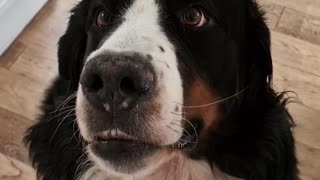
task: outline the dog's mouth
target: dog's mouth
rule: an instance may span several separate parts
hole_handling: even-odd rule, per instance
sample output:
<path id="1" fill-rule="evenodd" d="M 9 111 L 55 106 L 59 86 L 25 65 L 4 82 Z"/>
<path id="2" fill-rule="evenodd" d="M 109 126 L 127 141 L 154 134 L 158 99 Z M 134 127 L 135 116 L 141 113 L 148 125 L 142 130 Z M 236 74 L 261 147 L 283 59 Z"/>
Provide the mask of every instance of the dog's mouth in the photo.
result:
<path id="1" fill-rule="evenodd" d="M 118 129 L 114 129 L 106 131 L 107 132 L 100 133 L 95 136 L 93 141 L 89 142 L 87 142 L 88 146 L 90 144 L 102 145 L 100 144 L 110 145 L 110 146 L 119 144 L 126 145 L 138 145 L 151 147 L 156 148 L 169 148 L 175 150 L 190 150 L 194 148 L 197 144 L 198 138 L 198 134 L 200 130 L 200 127 L 198 123 L 190 123 L 190 125 L 186 128 L 185 128 L 183 133 L 181 137 L 176 143 L 168 145 L 163 145 L 155 143 L 152 142 L 145 139 L 142 139 L 125 133 Z"/>
<path id="2" fill-rule="evenodd" d="M 93 143 L 108 143 L 117 142 L 130 143 L 134 142 L 138 143 L 142 143 L 143 142 L 139 142 L 138 138 L 136 138 L 133 136 L 127 134 L 117 129 L 114 129 L 101 133 L 95 136 Z"/>
<path id="3" fill-rule="evenodd" d="M 137 136 L 131 135 L 118 129 L 112 129 L 101 133 L 97 133 L 94 137 L 92 141 L 86 143 L 89 151 L 93 159 L 110 165 L 115 171 L 129 173 L 129 174 L 143 168 L 144 160 L 154 157 L 158 157 L 158 155 L 163 154 L 171 154 L 175 152 L 184 152 L 188 153 L 196 147 L 198 139 L 198 135 L 200 130 L 200 126 L 196 123 L 190 123 L 190 126 L 186 126 L 183 133 L 180 138 L 176 143 L 167 145 L 162 145 L 162 144 L 153 142 L 150 137 L 146 136 Z"/>
<path id="4" fill-rule="evenodd" d="M 130 138 L 126 136 L 107 136 L 109 137 L 103 136 L 97 136 L 95 140 L 92 142 L 86 144 L 93 144 L 91 143 L 98 144 L 138 144 L 155 147 L 162 148 L 166 148 L 164 147 L 170 148 L 176 150 L 187 150 L 191 149 L 195 147 L 197 143 L 197 134 L 195 133 L 191 133 L 187 134 L 183 134 L 183 135 L 176 143 L 169 145 L 165 145 L 165 146 L 140 140 L 135 138 Z"/>

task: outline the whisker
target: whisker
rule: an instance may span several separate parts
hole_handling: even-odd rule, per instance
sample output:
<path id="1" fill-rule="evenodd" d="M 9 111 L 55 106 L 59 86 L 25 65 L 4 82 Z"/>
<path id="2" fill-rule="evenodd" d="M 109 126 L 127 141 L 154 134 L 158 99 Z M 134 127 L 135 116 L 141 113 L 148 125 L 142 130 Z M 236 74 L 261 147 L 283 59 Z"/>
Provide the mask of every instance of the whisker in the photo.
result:
<path id="1" fill-rule="evenodd" d="M 78 172 L 79 173 L 81 172 L 79 170 L 83 167 L 87 166 L 92 163 L 91 162 L 89 159 L 86 160 L 80 163 L 79 164 L 76 168 L 74 176 L 76 176 L 74 177 L 78 176 Z M 84 158 L 85 155 L 88 155 L 84 152 L 76 161 L 80 161 L 83 157 Z M 80 177 L 82 175 L 80 174 L 79 174 Z"/>
<path id="2" fill-rule="evenodd" d="M 187 133 L 189 137 L 191 136 L 189 132 L 184 128 L 180 125 L 176 124 L 172 122 L 170 123 L 179 127 L 185 132 Z M 181 133 L 182 133 L 182 132 L 181 131 Z"/>
<path id="3" fill-rule="evenodd" d="M 58 114 L 54 116 L 47 120 L 48 121 L 50 121 L 54 119 L 61 116 L 63 114 L 69 113 L 70 111 L 74 111 L 75 109 L 76 108 L 70 109 L 72 108 L 66 110 L 62 112 L 61 112 Z M 59 119 L 60 118 L 58 118 L 58 119 Z"/>
<path id="4" fill-rule="evenodd" d="M 196 142 L 192 149 L 190 150 L 192 150 L 197 146 L 199 139 L 197 131 L 193 124 L 188 120 L 185 118 L 180 119 L 182 120 L 190 124 L 190 125 L 194 131 L 196 138 Z"/>
<path id="5" fill-rule="evenodd" d="M 195 142 L 182 139 L 178 140 L 181 141 L 189 143 L 197 144 L 198 140 L 197 136 L 197 132 L 195 130 L 196 137 L 196 141 Z M 170 124 L 176 125 L 182 129 L 183 131 L 187 133 L 187 137 L 191 137 L 191 134 L 185 129 L 181 126 L 177 124 L 173 123 Z M 171 127 L 167 125 L 167 127 L 177 133 L 182 134 L 183 134 L 183 132 L 179 132 L 179 131 L 174 129 Z"/>
<path id="6" fill-rule="evenodd" d="M 174 102 L 177 104 L 186 109 L 193 109 L 206 107 L 221 103 L 233 98 L 245 92 L 248 88 L 248 87 L 244 89 L 237 93 L 233 95 L 228 97 L 221 100 L 206 104 L 201 105 L 189 106 L 185 106 L 182 104 L 178 102 Z"/>
<path id="7" fill-rule="evenodd" d="M 174 131 L 175 132 L 181 134 L 184 132 L 182 131 L 180 131 L 176 130 L 171 127 L 167 125 L 167 127 Z"/>
<path id="8" fill-rule="evenodd" d="M 77 108 L 72 108 L 74 109 L 70 109 L 62 113 L 61 113 L 58 115 L 59 117 L 57 121 L 59 122 L 61 120 L 60 116 L 64 114 L 65 114 L 67 115 L 63 117 L 64 119 L 70 117 L 74 115 L 75 114 L 70 114 L 73 113 L 74 113 L 76 109 Z M 69 117 L 66 117 L 67 116 Z"/>
<path id="9" fill-rule="evenodd" d="M 74 93 L 74 94 L 69 96 L 69 98 L 66 98 L 70 100 L 66 100 L 62 107 L 60 108 L 59 115 L 61 111 L 61 108 L 64 108 L 65 105 L 68 105 L 66 104 L 72 100 L 72 99 L 76 97 L 76 93 Z"/>
<path id="10" fill-rule="evenodd" d="M 176 130 L 169 126 L 167 126 L 167 127 L 175 132 L 183 135 L 183 132 L 178 132 L 180 131 Z M 190 142 L 191 143 L 195 143 L 193 142 L 181 139 L 178 141 Z M 184 129 L 183 129 L 188 135 L 188 137 L 191 137 L 190 133 L 188 132 Z"/>
<path id="11" fill-rule="evenodd" d="M 49 113 L 50 114 L 54 114 L 58 112 L 56 111 L 60 111 L 70 109 L 76 107 L 73 105 L 69 106 L 59 109 L 56 109 L 56 110 Z"/>
<path id="12" fill-rule="evenodd" d="M 193 141 L 183 140 L 185 139 L 180 139 L 176 142 L 183 142 L 191 144 L 197 144 L 197 142 Z M 168 138 L 168 140 L 174 140 L 176 139 L 172 139 Z M 171 128 L 171 130 L 172 130 L 172 129 Z"/>
<path id="13" fill-rule="evenodd" d="M 184 111 L 179 111 L 180 113 L 177 113 L 177 112 L 169 112 L 174 115 L 173 115 L 182 116 L 182 117 L 186 115 L 189 115 L 190 114 Z M 181 113 L 181 114 L 180 114 Z"/>
<path id="14" fill-rule="evenodd" d="M 51 112 L 54 113 L 60 110 L 61 107 L 62 109 L 65 105 L 66 104 L 74 98 L 76 97 L 77 93 L 77 91 L 75 92 L 68 97 L 57 107 L 55 111 Z"/>
<path id="15" fill-rule="evenodd" d="M 80 141 L 79 143 L 78 138 L 75 137 L 76 135 L 80 130 L 78 128 L 75 132 L 74 128 L 75 130 L 76 120 L 75 118 L 73 121 L 73 130 L 74 132 L 70 139 L 68 143 L 70 143 L 74 137 L 76 141 L 76 142 L 80 144 Z"/>
<path id="16" fill-rule="evenodd" d="M 64 121 L 68 118 L 72 116 L 71 112 L 72 114 L 74 111 L 75 110 L 71 110 L 64 118 L 62 121 L 61 120 L 57 127 L 52 136 L 50 140 L 51 143 L 58 130 Z M 59 123 L 59 118 L 58 121 Z"/>
<path id="17" fill-rule="evenodd" d="M 196 141 L 192 141 L 181 139 L 180 139 L 176 142 L 181 142 L 185 143 L 192 144 L 196 145 L 198 143 Z M 168 138 L 170 139 L 168 140 L 174 140 L 172 139 Z"/>

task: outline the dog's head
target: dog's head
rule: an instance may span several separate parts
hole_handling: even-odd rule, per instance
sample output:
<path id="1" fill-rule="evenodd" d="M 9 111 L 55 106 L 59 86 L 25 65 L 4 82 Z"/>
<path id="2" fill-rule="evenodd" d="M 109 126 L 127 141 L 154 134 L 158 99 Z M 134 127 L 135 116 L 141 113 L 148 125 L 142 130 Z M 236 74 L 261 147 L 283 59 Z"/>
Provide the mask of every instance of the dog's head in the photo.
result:
<path id="1" fill-rule="evenodd" d="M 250 97 L 254 100 L 256 92 L 267 87 L 272 71 L 272 67 L 269 46 L 269 32 L 255 3 L 250 0 L 104 0 L 82 0 L 73 10 L 66 34 L 60 39 L 59 54 L 59 62 L 60 76 L 71 81 L 77 91 L 77 120 L 81 134 L 88 143 L 88 152 L 93 161 L 108 172 L 119 174 L 142 174 L 151 172 L 162 164 L 169 161 L 177 152 L 188 155 L 197 150 L 199 145 L 208 141 L 207 134 L 218 126 L 228 111 L 232 111 L 232 107 L 240 104 L 242 93 L 251 93 Z"/>

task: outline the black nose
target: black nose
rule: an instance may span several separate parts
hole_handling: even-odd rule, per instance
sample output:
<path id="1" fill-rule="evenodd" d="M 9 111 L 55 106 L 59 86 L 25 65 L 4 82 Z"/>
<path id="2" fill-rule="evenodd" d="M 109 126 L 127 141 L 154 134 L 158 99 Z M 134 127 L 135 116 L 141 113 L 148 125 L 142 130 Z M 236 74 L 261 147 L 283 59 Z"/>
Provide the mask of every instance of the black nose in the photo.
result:
<path id="1" fill-rule="evenodd" d="M 133 107 L 141 101 L 146 100 L 150 95 L 152 93 L 155 82 L 155 73 L 149 58 L 138 54 L 130 53 L 123 53 L 119 54 L 113 53 L 108 53 L 89 60 L 82 73 L 80 82 L 84 96 L 86 97 L 91 104 L 100 107 L 104 107 L 107 111 L 111 110 L 122 110 L 129 109 Z"/>

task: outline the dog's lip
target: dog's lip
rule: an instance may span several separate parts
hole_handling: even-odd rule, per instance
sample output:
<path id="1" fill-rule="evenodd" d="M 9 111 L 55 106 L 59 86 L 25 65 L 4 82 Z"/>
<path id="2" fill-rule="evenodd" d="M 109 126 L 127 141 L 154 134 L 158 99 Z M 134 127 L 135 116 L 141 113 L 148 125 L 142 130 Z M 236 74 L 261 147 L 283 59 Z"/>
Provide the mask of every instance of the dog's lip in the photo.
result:
<path id="1" fill-rule="evenodd" d="M 162 145 L 150 142 L 149 142 L 146 140 L 141 140 L 140 138 L 129 135 L 126 133 L 118 129 L 110 129 L 112 130 L 108 130 L 101 133 L 97 133 L 91 141 L 87 141 L 86 143 L 87 145 L 94 144 L 98 144 L 102 143 L 103 144 L 113 142 L 132 143 L 141 144 L 145 144 L 147 145 L 161 148 L 166 147 L 173 149 L 182 149 L 181 141 L 180 140 L 176 143 L 169 145 Z"/>
<path id="2" fill-rule="evenodd" d="M 112 129 L 105 131 L 101 133 L 96 134 L 93 139 L 94 139 L 95 142 L 104 142 L 113 140 L 131 141 L 138 141 L 138 138 L 135 137 L 127 134 L 122 131 L 118 129 Z"/>
<path id="3" fill-rule="evenodd" d="M 95 144 L 100 144 L 115 143 L 119 143 L 138 144 L 142 144 L 155 147 L 161 147 L 161 145 L 159 145 L 150 141 L 144 140 L 140 138 L 130 135 L 118 129 L 110 129 L 112 130 L 108 130 L 101 133 L 96 134 L 93 139 L 94 140 L 88 141 L 87 141 L 86 145 Z"/>
<path id="4" fill-rule="evenodd" d="M 195 148 L 195 146 L 197 146 L 198 137 L 198 133 L 200 130 L 201 126 L 197 123 L 193 123 L 190 127 L 186 128 L 186 129 L 181 138 L 175 143 L 168 145 L 163 145 L 149 141 L 146 139 L 141 139 L 141 138 L 130 135 L 118 129 L 112 129 L 99 133 L 96 134 L 91 141 L 86 141 L 86 145 L 103 143 L 116 142 L 121 143 L 119 142 L 125 143 L 144 144 L 150 146 L 161 148 L 169 148 L 175 150 L 189 150 Z"/>

